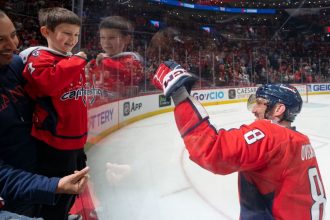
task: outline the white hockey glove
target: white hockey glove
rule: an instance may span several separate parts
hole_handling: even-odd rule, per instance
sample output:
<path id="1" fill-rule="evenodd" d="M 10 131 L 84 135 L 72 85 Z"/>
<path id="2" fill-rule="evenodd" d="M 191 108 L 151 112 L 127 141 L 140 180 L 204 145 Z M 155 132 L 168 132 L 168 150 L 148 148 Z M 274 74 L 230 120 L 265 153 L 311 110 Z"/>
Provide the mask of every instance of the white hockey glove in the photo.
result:
<path id="1" fill-rule="evenodd" d="M 165 97 L 169 97 L 177 90 L 181 87 L 185 86 L 189 94 L 193 85 L 196 80 L 196 78 L 195 78 L 183 68 L 180 65 L 173 61 L 166 61 L 159 66 L 154 77 L 153 78 L 153 84 L 159 89 L 163 90 Z"/>

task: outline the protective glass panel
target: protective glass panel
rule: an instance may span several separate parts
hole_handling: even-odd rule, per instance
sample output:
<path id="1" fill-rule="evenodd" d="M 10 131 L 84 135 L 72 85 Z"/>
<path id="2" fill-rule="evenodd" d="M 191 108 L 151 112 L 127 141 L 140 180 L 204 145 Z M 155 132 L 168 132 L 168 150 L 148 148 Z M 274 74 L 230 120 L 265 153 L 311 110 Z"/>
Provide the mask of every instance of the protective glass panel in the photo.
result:
<path id="1" fill-rule="evenodd" d="M 248 158 L 244 156 L 229 161 L 235 169 L 227 175 L 217 175 L 209 171 L 215 165 L 229 165 L 224 163 L 203 164 L 205 170 L 191 160 L 173 116 L 174 102 L 153 85 L 153 78 L 159 65 L 168 60 L 177 62 L 197 79 L 190 94 L 196 100 L 202 102 L 209 114 L 212 131 L 239 129 L 241 125 L 253 123 L 254 117 L 247 109 L 251 110 L 256 102 L 255 93 L 259 85 L 267 83 L 290 83 L 297 87 L 304 100 L 304 108 L 295 121 L 297 128 L 310 137 L 314 150 L 307 144 L 299 156 L 305 161 L 317 156 L 321 173 L 313 167 L 308 170 L 304 181 L 310 183 L 306 200 L 311 201 L 310 207 L 304 207 L 304 213 L 292 206 L 290 200 L 281 203 L 280 211 L 286 210 L 303 216 L 278 217 L 282 219 L 303 219 L 313 213 L 311 219 L 320 219 L 327 209 L 325 193 L 330 191 L 330 177 L 326 170 L 329 166 L 328 158 L 330 146 L 330 136 L 327 130 L 330 112 L 329 106 L 330 82 L 330 22 L 329 1 L 236 1 L 232 0 L 218 1 L 113 0 L 36 1 L 9 0 L 0 2 L 6 12 L 13 20 L 20 38 L 19 51 L 38 45 L 47 46 L 47 40 L 41 35 L 38 19 L 38 9 L 57 6 L 67 8 L 82 18 L 79 40 L 74 36 L 66 37 L 62 46 L 69 47 L 78 42 L 72 50 L 73 54 L 85 52 L 87 63 L 83 70 L 87 82 L 81 87 L 82 100 L 87 107 L 88 136 L 84 148 L 87 155 L 87 164 L 91 167 L 88 188 L 77 197 L 70 214 L 80 215 L 87 220 L 187 219 L 191 220 L 236 219 L 249 208 L 264 210 L 273 204 L 275 194 L 273 190 L 280 182 L 270 184 L 267 179 L 260 179 L 251 185 L 249 180 L 254 173 L 237 182 L 237 171 L 255 169 L 256 161 L 262 157 Z M 250 152 L 254 143 L 264 138 L 263 130 L 246 131 L 242 139 L 251 146 L 239 152 Z M 272 152 L 266 156 L 270 165 L 284 164 L 282 160 L 272 161 Z M 237 141 L 230 145 L 218 150 L 220 158 L 225 149 L 236 149 Z M 256 192 L 264 196 L 251 199 L 248 192 Z M 194 110 L 205 116 L 204 108 L 200 106 Z M 247 166 L 243 167 L 233 162 L 245 160 Z M 279 212 L 275 207 L 264 216 Z M 206 139 L 221 140 L 212 134 L 211 138 L 204 134 Z M 299 173 L 303 171 L 292 169 L 289 173 Z M 67 109 L 71 116 L 79 113 Z M 284 189 L 283 194 L 295 194 Z M 238 193 L 238 185 L 245 189 Z M 266 177 L 280 175 L 274 172 Z M 299 179 L 294 188 L 300 186 Z M 283 151 L 277 155 L 287 155 Z M 242 196 L 241 205 L 238 196 Z"/>

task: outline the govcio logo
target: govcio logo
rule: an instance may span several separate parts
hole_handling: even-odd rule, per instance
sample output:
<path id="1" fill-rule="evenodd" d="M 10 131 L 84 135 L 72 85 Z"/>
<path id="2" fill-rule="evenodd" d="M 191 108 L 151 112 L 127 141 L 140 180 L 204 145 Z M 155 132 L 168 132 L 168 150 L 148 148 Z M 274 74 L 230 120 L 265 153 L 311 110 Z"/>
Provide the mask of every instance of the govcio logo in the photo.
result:
<path id="1" fill-rule="evenodd" d="M 159 107 L 161 107 L 170 106 L 171 104 L 171 98 L 169 97 L 167 98 L 163 95 L 159 95 Z"/>
<path id="2" fill-rule="evenodd" d="M 128 116 L 130 113 L 130 103 L 129 102 L 125 102 L 123 105 L 123 114 L 124 116 Z"/>
<path id="3" fill-rule="evenodd" d="M 200 101 L 216 100 L 223 99 L 224 97 L 224 93 L 221 91 L 214 91 L 210 92 L 200 93 L 196 92 L 191 95 L 196 99 Z"/>

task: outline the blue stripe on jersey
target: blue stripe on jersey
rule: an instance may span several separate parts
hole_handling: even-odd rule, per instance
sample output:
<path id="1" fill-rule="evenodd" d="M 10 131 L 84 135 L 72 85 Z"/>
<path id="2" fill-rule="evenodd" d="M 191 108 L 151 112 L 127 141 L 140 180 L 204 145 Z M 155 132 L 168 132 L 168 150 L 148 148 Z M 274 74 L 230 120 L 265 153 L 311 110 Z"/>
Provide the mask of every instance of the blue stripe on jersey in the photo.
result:
<path id="1" fill-rule="evenodd" d="M 274 220 L 272 213 L 272 207 L 274 196 L 274 192 L 264 195 L 260 193 L 255 185 L 247 180 L 242 172 L 239 172 L 239 182 L 240 200 L 240 204 L 241 208 L 240 213 L 240 220 Z"/>

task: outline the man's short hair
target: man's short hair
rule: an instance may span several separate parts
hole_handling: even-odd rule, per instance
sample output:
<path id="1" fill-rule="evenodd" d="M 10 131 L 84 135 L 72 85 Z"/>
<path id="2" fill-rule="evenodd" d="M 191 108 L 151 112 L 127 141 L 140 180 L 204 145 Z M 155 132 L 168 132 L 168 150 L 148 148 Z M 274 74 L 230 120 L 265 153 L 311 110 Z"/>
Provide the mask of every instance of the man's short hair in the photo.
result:
<path id="1" fill-rule="evenodd" d="M 110 17 L 103 18 L 101 22 L 100 21 L 99 29 L 118 29 L 124 35 L 132 35 L 134 30 L 134 28 L 131 22 L 125 18 L 120 16 L 108 16 Z"/>
<path id="2" fill-rule="evenodd" d="M 59 7 L 54 7 L 52 8 L 48 8 L 40 9 L 38 17 L 40 26 L 45 26 L 52 31 L 54 31 L 57 26 L 63 23 L 71 24 L 79 26 L 81 26 L 81 20 L 78 15 L 77 15 L 73 12 L 67 9 Z"/>

